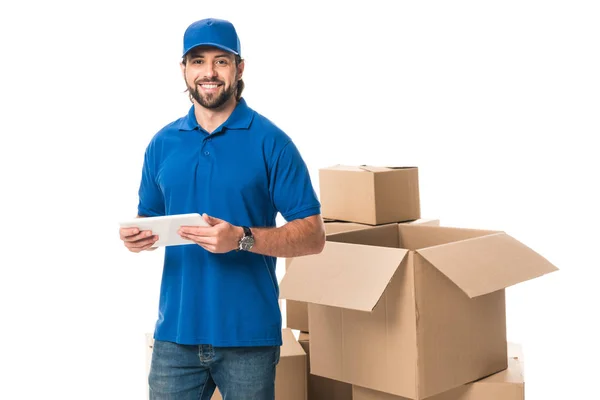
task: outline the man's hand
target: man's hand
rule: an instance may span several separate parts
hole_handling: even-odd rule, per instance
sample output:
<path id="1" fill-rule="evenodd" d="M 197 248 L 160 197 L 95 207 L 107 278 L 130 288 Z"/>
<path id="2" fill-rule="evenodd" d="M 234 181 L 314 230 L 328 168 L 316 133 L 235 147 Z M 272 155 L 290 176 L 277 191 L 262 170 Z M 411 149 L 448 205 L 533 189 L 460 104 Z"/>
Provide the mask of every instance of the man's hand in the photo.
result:
<path id="1" fill-rule="evenodd" d="M 125 247 L 130 251 L 136 253 L 146 250 L 154 250 L 156 249 L 151 247 L 155 244 L 158 239 L 158 235 L 152 235 L 152 232 L 148 230 L 141 231 L 137 228 L 120 228 L 120 239 L 123 240 Z"/>
<path id="2" fill-rule="evenodd" d="M 203 219 L 211 226 L 182 226 L 178 232 L 181 237 L 191 240 L 206 250 L 213 253 L 225 253 L 238 248 L 238 243 L 243 235 L 243 229 L 233 225 L 223 220 L 203 214 Z"/>

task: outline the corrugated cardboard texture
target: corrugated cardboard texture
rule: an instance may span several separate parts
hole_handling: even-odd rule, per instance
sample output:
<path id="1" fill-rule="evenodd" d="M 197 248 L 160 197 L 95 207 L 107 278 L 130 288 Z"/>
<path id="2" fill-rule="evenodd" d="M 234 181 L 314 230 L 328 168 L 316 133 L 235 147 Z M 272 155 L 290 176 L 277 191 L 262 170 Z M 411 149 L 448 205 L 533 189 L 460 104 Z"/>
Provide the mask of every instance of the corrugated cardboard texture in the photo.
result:
<path id="1" fill-rule="evenodd" d="M 420 218 L 420 202 L 418 172 L 417 168 L 409 168 L 405 169 L 394 169 L 387 171 L 374 174 L 375 182 L 375 201 L 376 223 L 379 224 L 393 222 L 400 222 Z"/>
<path id="2" fill-rule="evenodd" d="M 287 299 L 289 300 L 285 300 L 286 304 L 286 327 L 289 328 L 307 332 L 309 331 L 308 322 L 308 308 L 306 302 L 301 302 Z M 294 258 L 285 258 L 285 265 L 286 273 Z"/>
<path id="3" fill-rule="evenodd" d="M 506 321 L 503 289 L 470 299 L 459 286 L 444 274 L 443 262 L 452 264 L 456 258 L 473 250 L 481 238 L 505 236 L 496 232 L 437 227 L 401 226 L 396 233 L 387 225 L 364 230 L 329 235 L 324 252 L 319 255 L 298 258 L 281 282 L 281 297 L 309 302 L 309 323 L 311 335 L 311 371 L 315 374 L 404 397 L 420 399 L 455 388 L 498 371 L 506 366 Z M 513 263 L 506 268 L 550 272 L 556 268 L 528 249 L 526 257 L 503 258 Z M 419 254 L 432 248 L 439 257 L 439 249 L 455 244 L 461 248 L 460 252 L 436 259 L 435 265 Z M 393 269 L 400 254 L 393 254 L 393 248 L 375 246 L 380 240 L 390 247 L 397 240 L 403 245 L 409 244 L 419 250 L 409 251 L 399 266 Z M 523 252 L 523 246 L 512 238 L 501 243 L 504 252 Z M 382 289 L 379 300 L 371 313 L 367 310 Z M 369 242 L 368 246 L 343 242 Z M 490 263 L 481 263 L 480 268 L 487 269 Z M 391 282 L 385 288 L 384 280 L 391 277 Z M 396 284 L 398 278 L 409 286 Z M 327 284 L 317 282 L 323 276 Z M 464 270 L 473 270 L 469 264 Z M 466 257 L 466 263 L 474 259 Z"/>
<path id="4" fill-rule="evenodd" d="M 325 229 L 326 234 L 330 234 L 350 231 L 370 228 L 373 226 L 368 225 L 350 222 L 338 221 L 328 221 L 324 223 Z"/>
<path id="5" fill-rule="evenodd" d="M 523 362 L 521 357 L 517 357 L 510 354 L 516 349 L 519 354 L 520 346 L 509 343 L 508 357 L 508 368 L 500 372 L 472 383 L 468 384 L 462 386 L 429 398 L 426 400 L 524 400 L 524 385 Z M 353 386 L 353 400 L 408 400 L 407 398 L 368 389 L 356 386 Z"/>
<path id="6" fill-rule="evenodd" d="M 302 347 L 296 340 L 290 329 L 283 329 L 282 332 L 283 345 L 280 350 L 280 361 L 276 369 L 275 396 L 276 400 L 307 400 L 307 357 Z M 154 341 L 151 334 L 146 334 L 147 364 L 147 374 L 149 372 L 152 349 Z M 222 396 L 217 389 L 210 400 L 222 400 Z"/>
<path id="7" fill-rule="evenodd" d="M 289 328 L 305 332 L 309 332 L 308 317 L 308 307 L 306 302 L 303 302 L 291 300 L 286 300 L 286 327 Z"/>
<path id="8" fill-rule="evenodd" d="M 373 227 L 371 229 L 357 230 L 327 235 L 327 242 L 335 242 L 382 247 L 399 248 L 398 229 L 396 224 L 389 224 Z"/>
<path id="9" fill-rule="evenodd" d="M 308 308 L 306 302 L 290 300 L 286 300 L 286 327 L 298 330 L 305 332 L 309 332 L 308 319 Z M 332 235 L 338 233 L 374 228 L 369 225 L 347 222 L 343 222 L 330 220 L 325 222 L 326 235 Z M 361 240 L 371 240 L 376 244 L 380 246 L 385 244 L 389 238 L 389 247 L 398 247 L 398 240 L 390 236 L 390 231 L 387 231 L 380 236 L 366 235 L 358 235 L 354 241 L 348 238 L 344 239 L 347 242 L 351 242 L 360 243 Z M 399 225 L 412 224 L 416 224 L 424 226 L 439 226 L 441 220 L 437 219 L 419 219 L 417 220 L 404 222 Z M 286 272 L 294 258 L 285 258 L 285 268 Z M 385 229 L 396 229 L 397 224 L 389 224 L 390 228 Z M 330 241 L 336 241 L 334 237 Z"/>
<path id="10" fill-rule="evenodd" d="M 277 367 L 275 389 L 275 400 L 307 400 L 307 380 L 306 363 L 307 361 L 305 353 L 302 356 L 282 357 Z"/>
<path id="11" fill-rule="evenodd" d="M 370 172 L 361 170 L 327 169 L 319 170 L 319 183 L 320 191 L 321 211 L 323 218 L 328 218 L 361 223 L 372 224 L 376 224 L 375 205 L 375 195 L 374 174 Z"/>
<path id="12" fill-rule="evenodd" d="M 310 368 L 307 366 L 308 376 L 308 400 L 352 400 L 352 385 L 338 381 L 318 376 L 310 373 Z M 301 331 L 298 341 L 301 345 L 307 354 L 308 366 L 310 365 L 310 356 L 309 335 Z"/>
<path id="13" fill-rule="evenodd" d="M 327 269 L 313 262 L 315 256 L 306 256 L 295 259 L 294 264 L 287 272 L 288 279 L 283 279 L 279 288 L 287 293 L 287 299 L 307 301 L 320 304 L 366 311 L 371 311 L 378 301 L 407 252 L 403 249 L 393 248 L 381 248 L 373 246 L 355 245 L 344 243 L 327 242 L 321 254 L 326 258 L 336 261 L 327 265 Z M 364 275 L 364 265 L 371 263 L 375 266 L 369 274 Z M 295 281 L 302 281 L 302 285 L 289 284 Z M 356 295 L 360 287 L 360 295 Z"/>
<path id="14" fill-rule="evenodd" d="M 494 373 L 506 368 L 506 337 L 505 300 L 504 291 L 498 291 L 472 300 L 461 291 L 445 276 L 416 253 L 414 257 L 418 349 L 419 395 L 425 398 Z"/>
<path id="15" fill-rule="evenodd" d="M 448 277 L 470 297 L 475 297 L 508 287 L 518 283 L 544 275 L 557 269 L 545 259 L 526 246 L 504 233 L 497 233 L 481 237 L 420 250 L 418 252 Z M 527 269 L 521 266 L 527 264 Z"/>
<path id="16" fill-rule="evenodd" d="M 291 300 L 286 300 L 286 327 L 289 328 L 307 332 L 309 331 L 308 322 L 308 310 L 307 303 Z M 372 226 L 348 222 L 330 221 L 325 222 L 325 230 L 327 235 L 328 234 L 369 228 Z M 285 263 L 285 269 L 287 270 L 294 258 L 286 258 Z M 423 223 L 434 223 L 438 220 L 423 220 Z"/>
<path id="17" fill-rule="evenodd" d="M 319 180 L 322 217 L 327 218 L 373 225 L 414 220 L 420 218 L 420 205 L 418 181 L 418 169 L 414 167 L 404 168 L 335 166 L 335 167 L 319 169 Z"/>
<path id="18" fill-rule="evenodd" d="M 399 247 L 412 250 L 422 249 L 445 244 L 483 236 L 498 233 L 498 231 L 444 227 L 418 224 L 395 224 L 399 232 Z"/>
<path id="19" fill-rule="evenodd" d="M 415 396 L 416 366 L 416 323 L 414 311 L 413 284 L 413 275 L 409 260 L 405 260 L 391 281 L 388 289 L 374 310 L 370 313 L 309 304 L 309 314 L 311 329 L 311 373 L 349 383 L 378 386 L 385 390 L 398 391 L 406 389 L 409 396 Z"/>

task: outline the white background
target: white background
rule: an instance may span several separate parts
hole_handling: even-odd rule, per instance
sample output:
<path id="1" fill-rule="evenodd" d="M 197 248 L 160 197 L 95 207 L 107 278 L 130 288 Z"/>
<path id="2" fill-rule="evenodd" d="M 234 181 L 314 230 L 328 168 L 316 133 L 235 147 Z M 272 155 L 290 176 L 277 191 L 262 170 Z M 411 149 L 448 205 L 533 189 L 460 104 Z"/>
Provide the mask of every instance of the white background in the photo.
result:
<path id="1" fill-rule="evenodd" d="M 0 9 L 0 95 L 2 248 L 0 287 L 0 399 L 143 399 L 145 395 L 145 333 L 152 330 L 156 316 L 163 251 L 138 255 L 128 253 L 118 239 L 117 221 L 136 215 L 138 185 L 145 146 L 158 129 L 187 112 L 189 106 L 178 66 L 184 30 L 190 22 L 209 16 L 233 20 L 241 37 L 248 105 L 274 121 L 292 137 L 302 153 L 318 191 L 318 169 L 335 164 L 410 165 L 419 166 L 423 218 L 440 218 L 443 225 L 503 230 L 548 258 L 560 271 L 507 289 L 508 339 L 524 345 L 527 399 L 597 398 L 599 346 L 598 252 L 598 147 L 600 96 L 600 8 L 594 1 L 473 1 L 263 2 L 36 1 L 4 2 Z"/>

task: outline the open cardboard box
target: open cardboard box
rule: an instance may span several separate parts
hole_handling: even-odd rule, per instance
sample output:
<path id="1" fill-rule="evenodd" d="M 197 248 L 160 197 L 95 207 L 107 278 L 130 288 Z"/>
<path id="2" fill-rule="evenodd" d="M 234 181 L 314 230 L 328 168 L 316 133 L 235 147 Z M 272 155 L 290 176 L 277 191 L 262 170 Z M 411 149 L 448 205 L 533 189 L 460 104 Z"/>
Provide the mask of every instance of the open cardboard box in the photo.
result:
<path id="1" fill-rule="evenodd" d="M 308 305 L 306 302 L 302 302 L 291 300 L 286 300 L 286 326 L 289 328 L 299 330 L 303 332 L 309 332 L 308 321 Z M 370 228 L 370 225 L 332 220 L 325 220 L 325 230 L 327 235 L 337 233 Z M 440 222 L 439 219 L 418 219 L 418 220 L 403 222 L 405 224 L 415 224 L 435 226 L 439 226 Z M 294 258 L 286 258 L 285 263 L 286 272 Z"/>
<path id="2" fill-rule="evenodd" d="M 296 258 L 280 283 L 280 298 L 308 302 L 310 334 L 310 373 L 379 391 L 413 399 L 423 399 L 474 381 L 507 368 L 505 287 L 557 270 L 550 262 L 506 233 L 495 231 L 399 224 L 392 224 L 330 235 L 321 254 Z"/>

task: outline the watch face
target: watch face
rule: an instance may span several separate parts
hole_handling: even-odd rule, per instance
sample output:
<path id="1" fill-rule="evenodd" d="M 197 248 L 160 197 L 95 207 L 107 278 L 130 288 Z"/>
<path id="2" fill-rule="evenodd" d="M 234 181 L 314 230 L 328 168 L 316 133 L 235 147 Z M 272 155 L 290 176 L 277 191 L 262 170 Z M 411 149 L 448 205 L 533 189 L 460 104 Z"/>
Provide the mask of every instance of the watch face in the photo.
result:
<path id="1" fill-rule="evenodd" d="M 251 249 L 253 247 L 254 243 L 254 239 L 255 238 L 246 236 L 247 237 L 243 237 L 240 242 L 240 248 L 243 250 L 247 251 Z"/>

